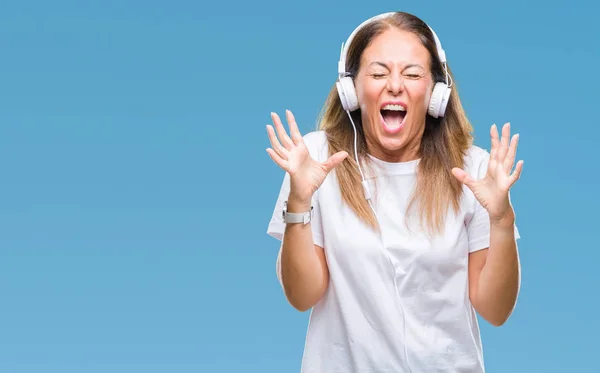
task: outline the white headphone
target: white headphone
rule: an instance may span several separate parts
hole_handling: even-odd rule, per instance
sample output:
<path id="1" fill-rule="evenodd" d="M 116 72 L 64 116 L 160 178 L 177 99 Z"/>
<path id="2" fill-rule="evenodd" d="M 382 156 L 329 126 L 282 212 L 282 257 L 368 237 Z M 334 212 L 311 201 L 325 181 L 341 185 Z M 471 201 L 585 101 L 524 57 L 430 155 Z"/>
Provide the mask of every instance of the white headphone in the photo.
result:
<path id="1" fill-rule="evenodd" d="M 343 108 L 348 111 L 353 111 L 359 108 L 358 99 L 353 81 L 346 71 L 346 61 L 348 48 L 357 32 L 369 23 L 394 14 L 393 12 L 389 12 L 371 18 L 365 21 L 356 28 L 350 35 L 346 43 L 342 43 L 340 59 L 338 63 L 338 82 L 336 82 L 337 89 Z M 428 26 L 433 34 L 438 54 L 441 61 L 444 67 L 446 77 L 444 82 L 437 82 L 434 87 L 430 100 L 428 110 L 428 114 L 435 118 L 444 116 L 451 92 L 449 81 L 449 76 L 447 71 L 446 56 L 438 37 L 431 27 Z"/>
<path id="2" fill-rule="evenodd" d="M 371 194 L 359 161 L 357 146 L 357 131 L 352 117 L 351 112 L 359 108 L 358 100 L 354 84 L 352 78 L 346 71 L 346 61 L 348 48 L 358 31 L 371 22 L 396 14 L 393 12 L 388 12 L 370 18 L 359 25 L 350 35 L 346 42 L 342 44 L 340 59 L 338 63 L 338 80 L 336 83 L 337 90 L 343 107 L 347 114 L 352 124 L 354 132 L 354 153 L 358 168 L 361 175 L 362 183 L 366 199 L 370 202 Z M 437 82 L 434 87 L 430 100 L 428 108 L 428 114 L 435 118 L 444 116 L 449 99 L 451 91 L 449 82 L 450 78 L 447 70 L 446 59 L 446 55 L 436 34 L 431 27 L 428 26 L 433 35 L 438 55 L 444 67 L 445 73 L 445 82 Z"/>

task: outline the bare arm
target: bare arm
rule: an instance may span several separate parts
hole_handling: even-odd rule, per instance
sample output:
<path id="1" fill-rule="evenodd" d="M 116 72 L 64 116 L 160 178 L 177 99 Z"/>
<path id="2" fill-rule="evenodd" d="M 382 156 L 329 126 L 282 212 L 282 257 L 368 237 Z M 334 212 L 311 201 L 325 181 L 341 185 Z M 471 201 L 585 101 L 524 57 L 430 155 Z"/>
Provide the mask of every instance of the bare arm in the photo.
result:
<path id="1" fill-rule="evenodd" d="M 511 213 L 509 218 L 500 222 L 491 221 L 491 227 L 490 248 L 469 254 L 469 284 L 470 298 L 474 308 L 482 317 L 493 325 L 498 326 L 504 324 L 514 310 L 519 292 L 520 282 L 520 268 L 518 252 L 514 231 L 514 213 Z"/>
<path id="2" fill-rule="evenodd" d="M 327 288 L 329 280 L 329 274 L 323 248 L 314 244 L 311 223 L 307 224 L 287 224 L 283 234 L 282 244 L 277 264 L 279 277 L 287 299 L 292 306 L 301 311 L 305 311 L 311 308 L 321 299 Z M 270 156 L 289 176 L 289 192 L 287 196 L 287 210 L 292 213 L 302 213 L 310 210 L 312 198 L 330 172 L 348 156 L 348 152 L 340 151 L 332 155 L 326 161 L 319 161 L 313 158 L 299 131 L 293 115 L 290 111 L 286 109 L 286 115 L 290 128 L 291 139 L 287 134 L 278 116 L 272 112 L 272 117 L 279 136 L 284 144 L 278 141 L 272 126 L 266 126 L 272 147 L 267 149 Z"/>
<path id="3" fill-rule="evenodd" d="M 282 244 L 277 261 L 277 270 L 284 292 L 289 303 L 299 311 L 305 311 L 311 308 L 321 299 L 327 288 L 329 280 L 329 273 L 323 248 L 314 244 L 311 229 L 311 223 L 307 224 L 287 224 L 285 230 Z M 289 199 L 288 204 L 288 212 L 303 212 L 309 210 L 311 206 Z"/>

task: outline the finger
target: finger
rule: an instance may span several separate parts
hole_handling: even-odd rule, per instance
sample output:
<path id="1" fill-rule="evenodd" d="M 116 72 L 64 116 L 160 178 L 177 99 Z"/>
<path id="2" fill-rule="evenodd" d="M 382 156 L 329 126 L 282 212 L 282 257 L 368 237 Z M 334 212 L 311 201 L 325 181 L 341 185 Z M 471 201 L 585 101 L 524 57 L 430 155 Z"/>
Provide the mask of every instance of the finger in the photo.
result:
<path id="1" fill-rule="evenodd" d="M 289 172 L 288 167 L 288 162 L 282 158 L 271 148 L 267 148 L 266 150 L 272 160 L 279 166 L 284 170 Z"/>
<path id="2" fill-rule="evenodd" d="M 293 144 L 292 140 L 290 138 L 287 134 L 279 117 L 276 113 L 272 112 L 271 115 L 274 124 L 278 135 L 281 140 L 282 145 L 288 150 L 292 148 Z"/>
<path id="3" fill-rule="evenodd" d="M 502 136 L 500 141 L 500 145 L 498 153 L 497 158 L 499 162 L 504 162 L 508 149 L 509 140 L 510 136 L 510 123 L 507 122 L 503 127 L 502 130 Z"/>
<path id="4" fill-rule="evenodd" d="M 286 116 L 290 129 L 290 133 L 293 141 L 296 145 L 300 144 L 303 140 L 302 136 L 299 130 L 294 116 L 290 110 L 286 110 Z"/>
<path id="5" fill-rule="evenodd" d="M 278 155 L 280 157 L 285 160 L 287 160 L 289 155 L 289 151 L 281 146 L 281 145 L 275 134 L 275 132 L 272 126 L 271 125 L 267 125 L 267 130 L 270 142 L 273 149 Z"/>
<path id="6" fill-rule="evenodd" d="M 520 178 L 522 172 L 523 166 L 524 161 L 523 160 L 519 160 L 521 161 L 518 161 L 514 171 L 512 175 L 509 177 L 509 181 L 511 186 Z"/>
<path id="7" fill-rule="evenodd" d="M 340 152 L 334 154 L 326 161 L 322 163 L 325 168 L 326 172 L 329 172 L 343 161 L 348 155 L 348 153 L 344 151 L 340 151 Z"/>
<path id="8" fill-rule="evenodd" d="M 515 134 L 512 138 L 510 144 L 507 155 L 504 162 L 503 166 L 506 171 L 506 172 L 510 173 L 514 165 L 514 163 L 516 156 L 516 152 L 518 144 L 519 136 L 519 134 Z"/>
<path id="9" fill-rule="evenodd" d="M 475 184 L 476 180 L 472 178 L 469 174 L 462 169 L 457 167 L 453 167 L 455 168 L 452 168 L 452 173 L 456 178 L 459 181 L 471 189 L 473 189 Z"/>
<path id="10" fill-rule="evenodd" d="M 497 156 L 498 152 L 499 142 L 499 137 L 498 130 L 496 124 L 493 124 L 490 131 L 491 141 L 491 142 L 490 160 L 495 160 Z"/>

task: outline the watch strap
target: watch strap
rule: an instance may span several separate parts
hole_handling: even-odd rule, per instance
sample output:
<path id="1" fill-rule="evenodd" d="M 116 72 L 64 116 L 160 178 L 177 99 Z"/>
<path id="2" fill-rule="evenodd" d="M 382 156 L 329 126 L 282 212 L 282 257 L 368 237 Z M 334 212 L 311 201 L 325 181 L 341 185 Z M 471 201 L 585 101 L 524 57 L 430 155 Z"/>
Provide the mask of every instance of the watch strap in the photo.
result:
<path id="1" fill-rule="evenodd" d="M 293 213 L 287 212 L 287 201 L 284 201 L 284 206 L 282 214 L 283 219 L 284 223 L 302 223 L 305 225 L 309 223 L 312 219 L 314 213 L 313 211 L 314 209 L 312 205 L 309 211 L 301 213 Z"/>

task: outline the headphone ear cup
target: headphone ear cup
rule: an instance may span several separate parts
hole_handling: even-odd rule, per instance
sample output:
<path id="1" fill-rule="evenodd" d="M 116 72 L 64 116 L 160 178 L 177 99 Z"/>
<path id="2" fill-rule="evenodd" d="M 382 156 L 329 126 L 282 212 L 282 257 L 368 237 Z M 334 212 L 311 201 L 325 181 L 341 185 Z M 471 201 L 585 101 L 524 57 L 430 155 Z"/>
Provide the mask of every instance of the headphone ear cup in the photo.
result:
<path id="1" fill-rule="evenodd" d="M 435 118 L 442 117 L 444 116 L 450 96 L 451 90 L 445 83 L 438 82 L 434 87 L 429 103 L 428 114 Z"/>
<path id="2" fill-rule="evenodd" d="M 351 77 L 344 77 L 340 78 L 336 85 L 341 102 L 344 109 L 349 111 L 353 111 L 359 108 L 357 95 L 355 89 L 353 81 Z"/>

